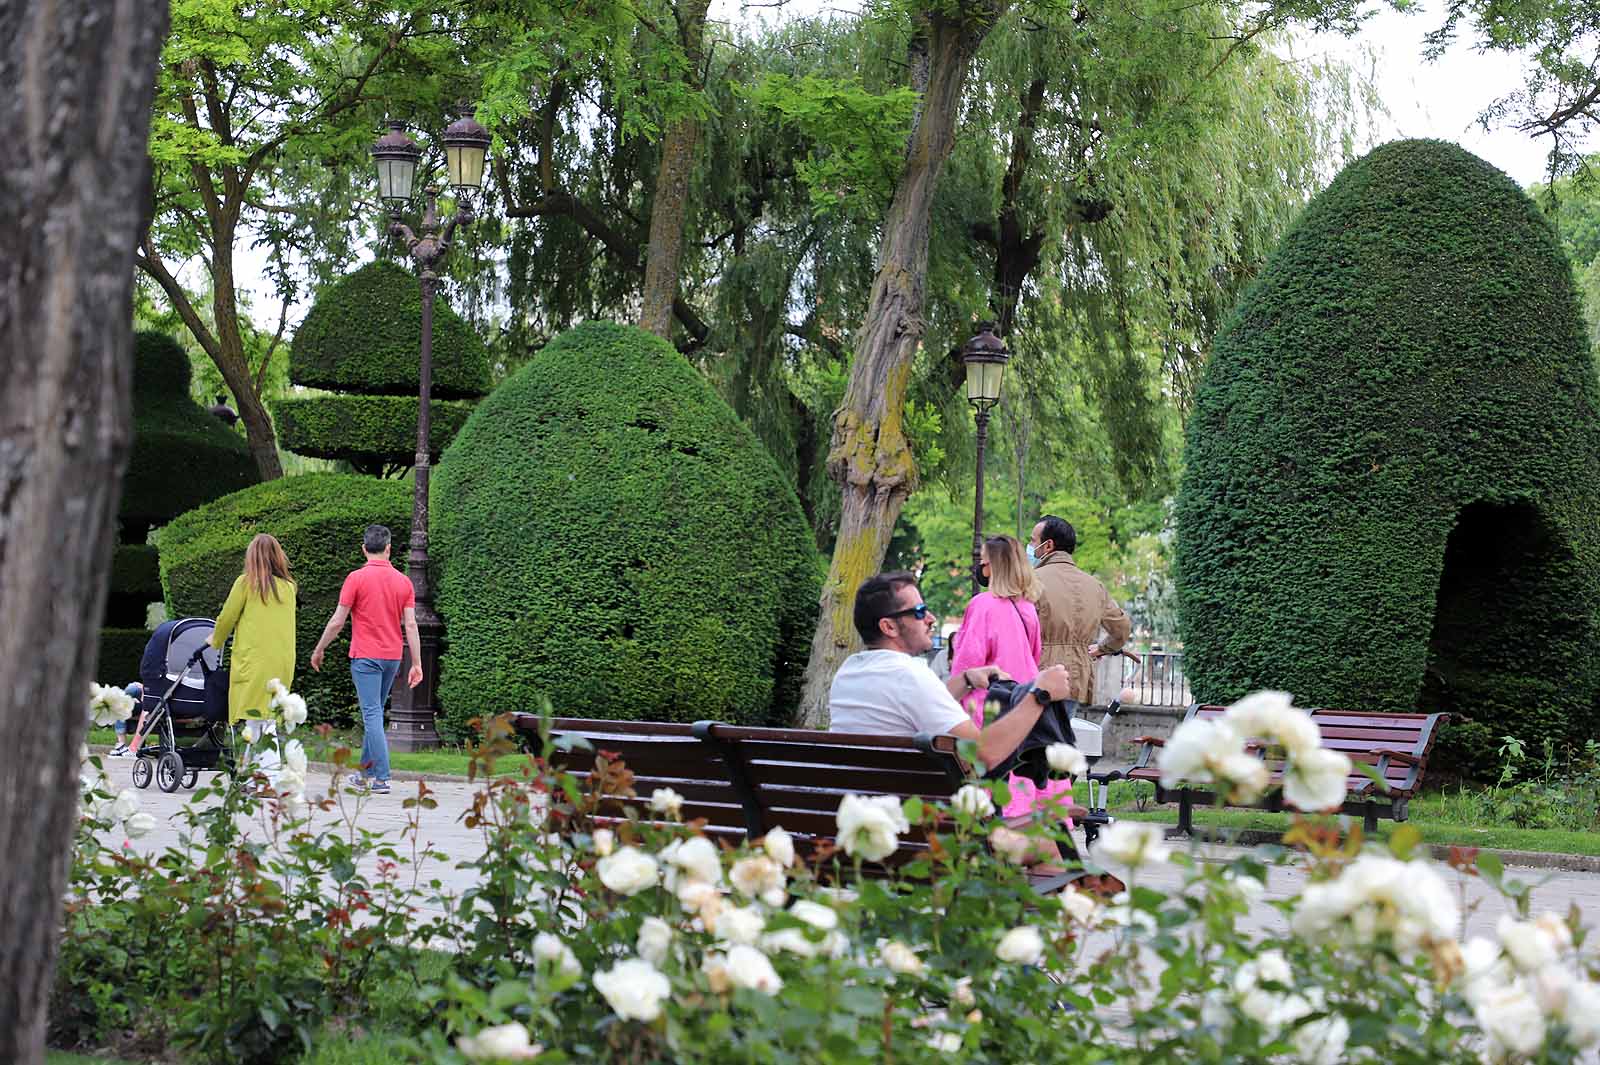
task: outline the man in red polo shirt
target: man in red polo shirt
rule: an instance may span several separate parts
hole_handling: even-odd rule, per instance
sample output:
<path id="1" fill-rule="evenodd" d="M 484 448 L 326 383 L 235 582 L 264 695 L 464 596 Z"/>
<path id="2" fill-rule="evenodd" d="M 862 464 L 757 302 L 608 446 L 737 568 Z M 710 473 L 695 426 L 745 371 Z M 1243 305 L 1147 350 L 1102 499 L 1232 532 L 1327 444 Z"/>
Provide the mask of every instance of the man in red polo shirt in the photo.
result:
<path id="1" fill-rule="evenodd" d="M 349 574 L 342 587 L 338 605 L 309 659 L 313 670 L 320 671 L 326 647 L 341 632 L 346 618 L 353 618 L 350 648 L 351 671 L 361 706 L 364 735 L 361 763 L 365 774 L 356 782 L 376 793 L 389 793 L 390 767 L 384 727 L 384 709 L 402 659 L 402 626 L 412 660 L 407 680 L 411 688 L 421 683 L 420 642 L 414 614 L 415 597 L 412 582 L 390 563 L 391 533 L 385 525 L 370 525 L 365 531 L 362 544 L 367 564 Z"/>

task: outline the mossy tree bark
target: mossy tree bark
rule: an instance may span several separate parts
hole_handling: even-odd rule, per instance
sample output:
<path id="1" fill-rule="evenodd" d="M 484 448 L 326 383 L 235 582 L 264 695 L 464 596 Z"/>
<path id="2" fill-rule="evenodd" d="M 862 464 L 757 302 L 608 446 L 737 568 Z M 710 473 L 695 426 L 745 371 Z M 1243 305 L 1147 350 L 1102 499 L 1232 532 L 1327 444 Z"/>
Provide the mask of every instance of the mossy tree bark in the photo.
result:
<path id="1" fill-rule="evenodd" d="M 0 991 L 0 1061 L 37 1065 L 43 1061 L 46 1015 L 71 842 L 77 820 L 79 747 L 86 732 L 86 684 L 96 669 L 96 631 L 106 600 L 120 484 L 131 441 L 132 257 L 145 221 L 140 210 L 151 174 L 146 145 L 158 55 L 167 27 L 167 4 L 158 0 L 57 0 L 50 4 L 0 4 L 0 136 L 15 155 L 0 178 L 0 324 L 9 358 L 0 403 L 0 599 L 8 609 L 0 641 L 9 676 L 0 691 L 0 725 L 8 735 L 0 756 Z"/>
<path id="2" fill-rule="evenodd" d="M 700 133 L 700 120 L 693 114 L 685 114 L 669 127 L 661 147 L 660 163 L 651 207 L 648 248 L 646 254 L 639 321 L 641 328 L 670 341 L 682 257 L 685 221 L 690 198 L 689 184 Z M 686 79 L 697 92 L 703 84 L 705 18 L 710 0 L 682 0 L 673 7 L 686 66 Z"/>
<path id="3" fill-rule="evenodd" d="M 880 567 L 904 501 L 916 484 L 915 465 L 903 424 L 907 385 L 926 324 L 923 317 L 930 231 L 930 210 L 943 165 L 951 153 L 962 93 L 975 54 L 1004 9 L 1002 2 L 962 4 L 948 10 L 922 12 L 910 49 L 911 76 L 920 96 L 905 166 L 885 221 L 867 313 L 857 337 L 850 381 L 843 404 L 836 414 L 827 468 L 842 491 L 838 538 L 821 598 L 819 622 L 806 675 L 798 723 L 826 728 L 828 691 L 840 663 L 860 645 L 851 621 L 856 588 Z"/>

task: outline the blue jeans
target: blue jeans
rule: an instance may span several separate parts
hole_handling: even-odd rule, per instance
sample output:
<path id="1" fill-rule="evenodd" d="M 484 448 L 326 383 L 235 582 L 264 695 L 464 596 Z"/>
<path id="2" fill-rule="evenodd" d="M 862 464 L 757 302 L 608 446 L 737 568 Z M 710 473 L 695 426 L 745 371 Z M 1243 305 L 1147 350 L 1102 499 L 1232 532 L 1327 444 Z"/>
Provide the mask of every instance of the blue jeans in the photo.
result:
<path id="1" fill-rule="evenodd" d="M 399 659 L 356 658 L 351 660 L 351 671 L 360 704 L 364 733 L 361 760 L 366 778 L 376 781 L 388 781 L 390 774 L 389 758 L 384 727 L 384 709 L 401 663 Z"/>

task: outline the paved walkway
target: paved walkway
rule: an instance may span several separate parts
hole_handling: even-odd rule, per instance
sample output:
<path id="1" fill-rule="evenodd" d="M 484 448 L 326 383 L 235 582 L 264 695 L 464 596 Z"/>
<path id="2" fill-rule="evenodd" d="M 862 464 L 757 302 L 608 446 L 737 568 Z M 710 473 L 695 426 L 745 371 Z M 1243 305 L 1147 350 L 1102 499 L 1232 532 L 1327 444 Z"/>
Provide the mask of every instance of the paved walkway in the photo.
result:
<path id="1" fill-rule="evenodd" d="M 458 894 L 477 880 L 476 871 L 457 869 L 454 863 L 480 856 L 484 846 L 480 831 L 466 827 L 463 818 L 478 787 L 462 781 L 430 781 L 427 786 L 438 803 L 437 809 L 422 811 L 420 841 L 451 856 L 450 862 L 431 862 L 423 869 L 422 883 L 437 877 L 449 893 Z M 360 797 L 342 796 L 337 810 L 316 814 L 317 820 L 350 831 L 352 825 L 389 833 L 402 853 L 410 852 L 410 841 L 399 838 L 413 814 L 402 806 L 405 799 L 417 795 L 418 783 L 396 780 L 390 795 Z M 1600 926 L 1600 873 L 1508 868 L 1508 876 L 1534 885 L 1534 911 L 1551 910 L 1564 915 L 1574 902 L 1580 907 L 1590 926 Z M 152 787 L 139 792 L 144 809 L 156 817 L 158 829 L 130 845 L 142 853 L 155 853 L 178 843 L 182 820 L 178 815 L 194 793 L 182 790 L 170 795 Z M 1510 905 L 1479 879 L 1468 879 L 1465 884 L 1468 934 L 1489 935 L 1500 915 L 1508 911 Z M 1250 920 L 1259 927 L 1286 931 L 1282 915 L 1267 902 L 1298 892 L 1306 877 L 1298 870 L 1273 868 L 1265 894 L 1252 908 Z M 1183 870 L 1168 865 L 1141 873 L 1139 882 L 1154 887 L 1176 888 L 1181 882 Z M 131 785 L 132 758 L 102 759 L 114 791 Z M 1197 849 L 1202 858 L 1224 860 L 1240 852 L 1237 848 L 1202 843 Z M 326 795 L 330 781 L 326 773 L 311 772 L 307 795 Z M 260 824 L 246 829 L 259 839 L 265 834 Z M 369 857 L 363 871 L 373 873 L 376 859 Z M 107 842 L 121 844 L 120 837 Z"/>

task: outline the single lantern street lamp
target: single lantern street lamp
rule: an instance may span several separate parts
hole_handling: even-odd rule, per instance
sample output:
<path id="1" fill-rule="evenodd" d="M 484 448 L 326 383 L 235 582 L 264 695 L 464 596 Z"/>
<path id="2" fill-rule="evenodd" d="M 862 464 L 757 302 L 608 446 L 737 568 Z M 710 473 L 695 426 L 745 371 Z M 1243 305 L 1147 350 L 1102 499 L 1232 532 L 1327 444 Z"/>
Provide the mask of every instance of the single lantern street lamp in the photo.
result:
<path id="1" fill-rule="evenodd" d="M 390 129 L 370 149 L 377 170 L 379 194 L 390 210 L 390 235 L 402 239 L 417 267 L 421 290 L 421 327 L 419 372 L 419 400 L 412 523 L 406 569 L 415 591 L 415 608 L 424 677 L 417 687 L 399 684 L 392 698 L 389 743 L 397 751 L 413 751 L 439 745 L 436 729 L 438 664 L 443 625 L 434 609 L 428 572 L 428 524 L 433 305 L 439 282 L 438 268 L 448 253 L 454 230 L 475 220 L 467 195 L 481 187 L 491 135 L 468 113 L 451 123 L 443 133 L 449 183 L 457 191 L 457 210 L 441 227 L 437 209 L 438 187 L 426 187 L 420 238 L 402 220 L 401 215 L 412 199 L 416 171 L 422 152 L 406 134 L 404 122 L 390 122 Z M 401 660 L 400 676 L 409 671 L 409 661 Z"/>
<path id="2" fill-rule="evenodd" d="M 973 536 L 971 593 L 976 596 L 980 587 L 986 439 L 990 410 L 1000 398 L 1003 373 L 1010 354 L 1004 343 L 994 332 L 994 322 L 978 323 L 978 333 L 968 341 L 961 351 L 966 373 L 966 399 L 975 408 L 976 428 L 976 476 Z"/>

